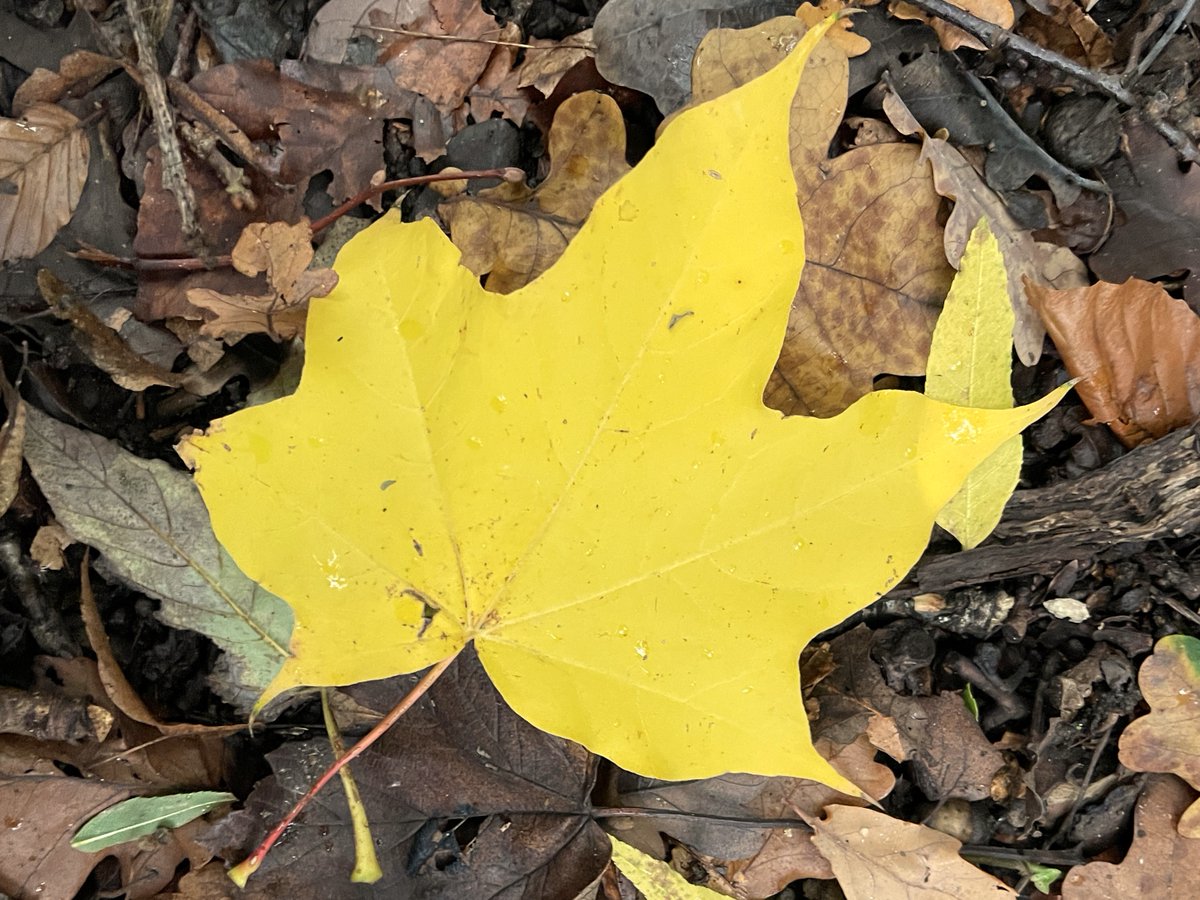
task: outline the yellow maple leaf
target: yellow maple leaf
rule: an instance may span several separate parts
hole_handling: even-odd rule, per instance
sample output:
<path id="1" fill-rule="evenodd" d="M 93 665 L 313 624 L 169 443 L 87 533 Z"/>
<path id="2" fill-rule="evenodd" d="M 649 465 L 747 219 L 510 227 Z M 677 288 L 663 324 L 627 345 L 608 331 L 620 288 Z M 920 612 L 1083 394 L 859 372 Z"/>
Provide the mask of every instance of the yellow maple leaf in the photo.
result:
<path id="1" fill-rule="evenodd" d="M 529 286 L 503 297 L 485 292 L 435 225 L 387 216 L 349 242 L 338 258 L 339 286 L 309 312 L 307 361 L 300 387 L 293 396 L 234 414 L 183 445 L 220 537 L 243 570 L 293 606 L 297 619 L 289 657 L 263 701 L 295 686 L 348 684 L 423 669 L 473 644 L 508 704 L 538 728 L 579 742 L 631 771 L 668 779 L 698 778 L 731 771 L 798 775 L 853 789 L 813 748 L 800 694 L 798 653 L 813 636 L 876 598 L 907 571 L 925 547 L 934 516 L 978 461 L 1053 405 L 1056 396 L 1017 410 L 966 410 L 903 392 L 874 393 L 834 420 L 786 418 L 761 404 L 762 389 L 778 353 L 803 259 L 804 242 L 789 159 L 788 112 L 800 71 L 825 26 L 812 29 L 784 63 L 746 86 L 679 116 L 644 161 L 605 194 L 560 261 Z"/>

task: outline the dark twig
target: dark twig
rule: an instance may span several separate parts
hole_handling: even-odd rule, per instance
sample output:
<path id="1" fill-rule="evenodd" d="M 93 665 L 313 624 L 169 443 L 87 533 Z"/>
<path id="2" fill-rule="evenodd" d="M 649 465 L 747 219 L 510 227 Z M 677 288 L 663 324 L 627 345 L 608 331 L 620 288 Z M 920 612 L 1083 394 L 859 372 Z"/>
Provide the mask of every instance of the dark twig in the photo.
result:
<path id="1" fill-rule="evenodd" d="M 1147 113 L 1134 95 L 1115 77 L 1092 70 L 1005 29 L 970 14 L 944 0 L 909 0 L 914 6 L 955 26 L 977 38 L 989 49 L 995 51 L 1008 48 L 1060 71 L 1101 91 L 1129 108 L 1139 110 L 1145 118 L 1186 160 L 1200 163 L 1200 152 L 1186 134 L 1171 124 Z"/>
<path id="2" fill-rule="evenodd" d="M 1185 0 L 1170 24 L 1147 54 L 1138 64 L 1131 77 L 1126 77 L 1122 80 L 1127 82 L 1135 81 L 1143 75 L 1163 51 L 1191 14 L 1197 0 Z"/>

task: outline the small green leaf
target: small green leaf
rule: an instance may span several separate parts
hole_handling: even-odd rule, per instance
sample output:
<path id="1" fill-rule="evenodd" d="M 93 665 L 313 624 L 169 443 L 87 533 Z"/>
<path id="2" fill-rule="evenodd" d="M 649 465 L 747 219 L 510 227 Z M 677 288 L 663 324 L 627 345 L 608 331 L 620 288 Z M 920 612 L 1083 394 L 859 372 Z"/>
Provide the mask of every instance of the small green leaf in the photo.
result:
<path id="1" fill-rule="evenodd" d="M 191 793 L 163 796 L 133 798 L 116 804 L 88 820 L 71 840 L 71 847 L 84 852 L 94 852 L 153 833 L 159 828 L 176 828 L 222 805 L 233 802 L 237 799 L 232 793 L 213 791 L 200 791 Z"/>
<path id="2" fill-rule="evenodd" d="M 1063 870 L 1036 863 L 1029 863 L 1027 873 L 1032 884 L 1043 894 L 1049 894 L 1052 885 L 1063 876 Z"/>
<path id="3" fill-rule="evenodd" d="M 978 703 L 973 694 L 973 690 L 970 684 L 966 684 L 963 689 L 962 694 L 965 706 L 975 720 L 979 722 L 979 710 Z"/>
<path id="4" fill-rule="evenodd" d="M 613 848 L 613 861 L 622 874 L 649 900 L 717 900 L 721 895 L 705 887 L 689 883 L 666 863 L 656 859 L 610 835 Z"/>

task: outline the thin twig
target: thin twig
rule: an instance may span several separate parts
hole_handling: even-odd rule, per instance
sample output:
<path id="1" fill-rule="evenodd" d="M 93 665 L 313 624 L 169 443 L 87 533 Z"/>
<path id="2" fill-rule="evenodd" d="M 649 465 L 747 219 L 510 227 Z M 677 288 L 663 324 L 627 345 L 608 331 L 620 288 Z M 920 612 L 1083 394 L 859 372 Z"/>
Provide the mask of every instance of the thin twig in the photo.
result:
<path id="1" fill-rule="evenodd" d="M 428 669 L 412 689 L 368 732 L 345 753 L 334 761 L 247 858 L 228 872 L 229 877 L 240 887 L 244 887 L 248 879 L 261 865 L 265 856 L 287 828 L 294 822 L 300 813 L 316 796 L 323 787 L 348 763 L 359 756 L 396 723 L 430 688 L 454 661 L 459 656 L 457 652 Z"/>
<path id="2" fill-rule="evenodd" d="M 1190 15 L 1195 6 L 1196 0 L 1186 0 L 1170 24 L 1149 52 L 1138 65 L 1131 78 L 1123 79 L 1127 81 L 1135 81 L 1140 78 L 1164 50 L 1169 42 L 1179 30 Z"/>
<path id="3" fill-rule="evenodd" d="M 1200 163 L 1200 151 L 1184 132 L 1157 116 L 1148 115 L 1137 99 L 1116 77 L 1095 71 L 1016 34 L 968 13 L 944 0 L 908 0 L 915 6 L 932 15 L 944 20 L 977 38 L 990 50 L 996 51 L 1008 48 L 1054 68 L 1097 89 L 1130 108 L 1139 110 L 1150 124 L 1187 160 Z"/>
<path id="4" fill-rule="evenodd" d="M 580 49 L 590 51 L 596 51 L 596 45 L 588 42 L 542 46 L 500 39 L 491 39 L 429 33 L 400 28 L 374 25 L 363 25 L 356 28 L 365 31 L 382 32 L 405 36 L 451 42 L 472 43 L 532 50 L 549 50 Z"/>

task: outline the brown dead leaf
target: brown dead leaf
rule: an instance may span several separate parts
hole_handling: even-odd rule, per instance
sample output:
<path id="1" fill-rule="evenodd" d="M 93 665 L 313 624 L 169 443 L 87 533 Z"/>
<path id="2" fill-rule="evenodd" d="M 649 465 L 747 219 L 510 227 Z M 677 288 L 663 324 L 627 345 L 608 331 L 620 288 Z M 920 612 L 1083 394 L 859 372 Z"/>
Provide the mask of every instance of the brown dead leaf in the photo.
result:
<path id="1" fill-rule="evenodd" d="M 1200 895 L 1200 839 L 1180 836 L 1177 826 L 1181 815 L 1195 800 L 1195 793 L 1175 777 L 1160 776 L 1147 781 L 1136 806 L 1133 843 L 1120 865 L 1107 862 L 1094 862 L 1072 868 L 1065 878 L 1062 887 L 1062 900 L 1124 900 L 1141 897 L 1153 897 L 1157 900 L 1190 900 Z"/>
<path id="2" fill-rule="evenodd" d="M 829 806 L 824 819 L 813 817 L 808 820 L 814 831 L 813 842 L 829 860 L 839 883 L 848 900 L 992 900 L 1019 896 L 1011 888 L 967 862 L 958 855 L 961 842 L 930 828 L 898 820 L 874 810 L 842 806 Z"/>
<path id="3" fill-rule="evenodd" d="M 1029 293 L 1072 377 L 1082 378 L 1076 389 L 1095 419 L 1108 425 L 1126 446 L 1132 447 L 1194 422 L 1200 414 L 1200 320 L 1184 301 L 1173 298 L 1156 284 L 1132 278 L 1121 285 L 1102 283 L 1060 292 L 1033 285 Z"/>
<path id="4" fill-rule="evenodd" d="M 843 50 L 846 56 L 851 58 L 863 55 L 870 50 L 871 45 L 868 39 L 853 32 L 853 18 L 846 16 L 838 21 L 828 33 L 826 39 Z M 840 12 L 848 7 L 840 0 L 821 0 L 817 5 L 806 2 L 800 5 L 796 12 L 796 16 L 809 27 L 819 24 L 831 15 Z"/>
<path id="5" fill-rule="evenodd" d="M 1039 45 L 1095 69 L 1102 69 L 1113 63 L 1113 45 L 1111 40 L 1075 0 L 1045 0 L 1045 6 L 1051 11 L 1046 15 L 1030 5 L 1023 13 L 1017 31 Z"/>
<path id="6" fill-rule="evenodd" d="M 1045 331 L 1041 320 L 1030 304 L 1027 283 L 1048 284 L 1061 290 L 1088 284 L 1086 266 L 1066 248 L 1037 241 L 1009 213 L 1002 199 L 989 187 L 961 153 L 945 140 L 927 136 L 899 97 L 889 91 L 882 106 L 894 126 L 903 134 L 922 134 L 921 158 L 931 163 L 935 188 L 940 195 L 954 201 L 955 205 L 944 231 L 945 255 L 957 267 L 976 221 L 986 219 L 1000 246 L 1008 273 L 1008 287 L 1015 314 L 1014 344 L 1019 357 L 1025 365 L 1033 366 L 1040 357 Z"/>
<path id="7" fill-rule="evenodd" d="M 399 87 L 425 96 L 445 115 L 450 115 L 460 108 L 486 68 L 493 51 L 492 45 L 464 40 L 446 41 L 410 34 L 398 34 L 398 30 L 428 35 L 475 39 L 496 39 L 500 31 L 495 19 L 484 11 L 477 0 L 426 0 L 406 8 L 394 6 L 392 13 L 378 7 L 367 12 L 370 24 L 376 36 L 388 40 L 388 45 L 379 55 L 378 62 L 386 67 Z"/>
<path id="8" fill-rule="evenodd" d="M 580 61 L 594 56 L 592 28 L 556 41 L 540 38 L 529 41 L 537 50 L 527 52 L 524 61 L 517 70 L 518 86 L 535 88 L 544 98 L 550 96 L 564 75 Z"/>
<path id="9" fill-rule="evenodd" d="M 513 67 L 521 49 L 515 45 L 522 41 L 522 33 L 516 23 L 510 22 L 494 36 L 498 40 L 508 42 L 494 47 L 486 66 L 474 85 L 470 87 L 467 98 L 471 114 L 476 122 L 483 122 L 498 113 L 519 125 L 524 122 L 530 99 L 520 87 L 518 71 Z"/>
<path id="10" fill-rule="evenodd" d="M 807 259 L 778 364 L 765 390 L 765 402 L 787 414 L 834 415 L 871 390 L 878 374 L 923 375 L 934 323 L 954 272 L 945 260 L 938 214 L 942 202 L 916 146 L 896 143 L 861 147 L 830 160 L 827 150 L 843 115 L 847 98 L 848 64 L 844 50 L 824 41 L 810 57 L 792 108 L 792 157 L 805 224 Z M 746 30 L 715 29 L 702 40 L 693 65 L 693 102 L 712 99 L 768 69 L 786 53 L 807 27 L 796 17 L 780 17 Z"/>
<path id="11" fill-rule="evenodd" d="M 523 185 L 502 184 L 473 196 L 462 196 L 441 204 L 439 211 L 450 226 L 452 239 L 462 252 L 462 263 L 477 274 L 488 273 L 485 287 L 504 294 L 527 284 L 556 260 L 599 196 L 629 168 L 624 158 L 625 142 L 624 122 L 618 105 L 610 98 L 595 91 L 573 96 L 559 107 L 548 137 L 548 152 L 551 162 L 550 174 L 535 190 Z"/>
<path id="12" fill-rule="evenodd" d="M 8 260 L 34 257 L 48 246 L 60 228 L 69 221 L 78 204 L 87 179 L 89 156 L 89 143 L 75 116 L 61 107 L 39 102 L 28 108 L 20 119 L 0 118 L 0 259 Z"/>
<path id="13" fill-rule="evenodd" d="M 105 324 L 73 294 L 69 287 L 46 268 L 38 272 L 37 280 L 40 292 L 55 316 L 71 323 L 81 349 L 96 366 L 111 377 L 116 384 L 130 391 L 140 391 L 152 386 L 179 387 L 180 377 L 149 361 L 131 349 L 118 333 Z"/>
<path id="14" fill-rule="evenodd" d="M 982 50 L 988 49 L 979 40 L 964 31 L 901 0 L 894 0 L 889 9 L 892 15 L 900 19 L 921 21 L 929 25 L 937 35 L 943 48 L 952 52 L 960 47 Z M 953 5 L 977 17 L 1006 29 L 1011 29 L 1015 19 L 1013 7 L 1009 0 L 949 0 Z"/>
<path id="15" fill-rule="evenodd" d="M 15 92 L 12 103 L 13 113 L 20 115 L 37 103 L 55 103 L 67 96 L 83 96 L 117 69 L 121 68 L 121 63 L 115 59 L 85 50 L 75 50 L 62 58 L 57 72 L 38 67 L 20 85 Z"/>
<path id="16" fill-rule="evenodd" d="M 0 515 L 7 511 L 17 495 L 23 462 L 23 450 L 26 425 L 26 406 L 18 391 L 0 367 L 0 396 L 3 400 L 7 417 L 0 429 Z"/>
<path id="17" fill-rule="evenodd" d="M 248 334 L 264 333 L 277 340 L 284 340 L 303 335 L 309 298 L 327 295 L 337 284 L 337 274 L 331 269 L 307 269 L 314 255 L 311 243 L 312 234 L 309 221 L 304 217 L 296 226 L 281 222 L 251 224 L 247 226 L 232 253 L 233 266 L 244 275 L 252 277 L 265 273 L 271 292 L 257 295 L 244 294 L 226 295 L 204 288 L 189 289 L 187 297 L 190 303 L 215 315 L 201 327 L 202 334 L 234 343 Z"/>
<path id="18" fill-rule="evenodd" d="M 1151 713 L 1132 722 L 1120 736 L 1119 757 L 1122 764 L 1135 771 L 1172 773 L 1182 778 L 1193 787 L 1200 789 L 1200 685 L 1200 640 L 1182 635 L 1170 635 L 1159 640 L 1152 654 L 1140 667 L 1138 683 L 1144 698 L 1151 708 Z M 1200 838 L 1200 801 L 1185 810 L 1179 820 L 1179 832 L 1187 837 Z"/>
<path id="19" fill-rule="evenodd" d="M 63 527 L 56 522 L 40 526 L 31 542 L 29 553 L 31 558 L 44 570 L 61 570 L 65 565 L 66 560 L 63 551 L 74 542 Z"/>

